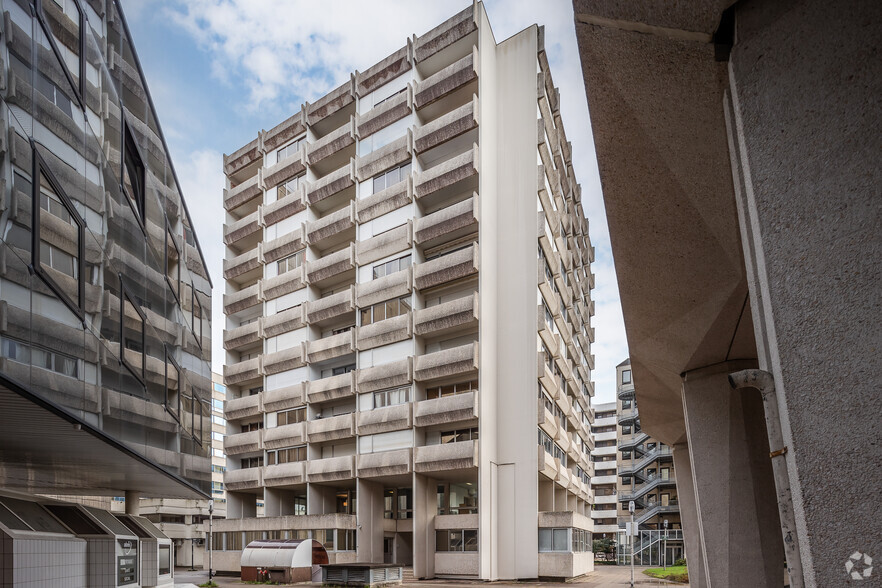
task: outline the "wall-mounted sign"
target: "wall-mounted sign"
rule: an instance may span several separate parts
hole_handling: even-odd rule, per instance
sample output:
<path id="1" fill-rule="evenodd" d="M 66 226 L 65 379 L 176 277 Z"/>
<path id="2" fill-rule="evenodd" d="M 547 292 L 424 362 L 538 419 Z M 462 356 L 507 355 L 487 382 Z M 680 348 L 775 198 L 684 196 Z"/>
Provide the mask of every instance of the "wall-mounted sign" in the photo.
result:
<path id="1" fill-rule="evenodd" d="M 123 555 L 118 556 L 118 578 L 117 585 L 120 586 L 130 584 L 137 583 L 137 574 L 138 558 L 137 553 L 138 547 L 137 540 L 129 539 L 118 539 L 120 550 Z"/>

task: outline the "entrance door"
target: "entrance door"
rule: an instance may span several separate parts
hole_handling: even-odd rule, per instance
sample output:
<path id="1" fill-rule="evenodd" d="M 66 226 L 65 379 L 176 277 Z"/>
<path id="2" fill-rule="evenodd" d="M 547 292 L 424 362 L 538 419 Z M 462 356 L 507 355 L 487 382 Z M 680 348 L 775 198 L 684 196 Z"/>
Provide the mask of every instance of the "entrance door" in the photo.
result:
<path id="1" fill-rule="evenodd" d="M 383 537 L 383 549 L 384 563 L 393 563 L 393 553 L 394 537 Z"/>

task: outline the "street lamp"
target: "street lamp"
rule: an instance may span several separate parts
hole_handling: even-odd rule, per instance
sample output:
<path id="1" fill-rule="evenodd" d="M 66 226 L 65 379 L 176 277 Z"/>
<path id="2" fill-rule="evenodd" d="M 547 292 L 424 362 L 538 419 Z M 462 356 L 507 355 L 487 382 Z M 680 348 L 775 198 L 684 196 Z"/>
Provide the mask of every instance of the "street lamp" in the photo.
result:
<path id="1" fill-rule="evenodd" d="M 634 586 L 634 536 L 636 535 L 636 531 L 634 527 L 634 523 L 635 501 L 629 501 L 628 509 L 630 513 L 629 538 L 631 546 L 630 552 L 631 566 L 631 573 L 630 584 L 631 588 L 635 587 Z"/>
<path id="2" fill-rule="evenodd" d="M 209 500 L 209 535 L 208 539 L 209 559 L 209 583 L 212 578 L 212 560 L 213 538 L 212 526 L 213 522 L 213 506 L 214 502 L 213 498 Z"/>
<path id="3" fill-rule="evenodd" d="M 665 518 L 663 522 L 664 532 L 664 549 L 663 547 L 664 568 L 666 571 L 666 557 L 667 553 L 666 548 L 666 544 L 668 533 L 668 529 L 669 521 Z"/>

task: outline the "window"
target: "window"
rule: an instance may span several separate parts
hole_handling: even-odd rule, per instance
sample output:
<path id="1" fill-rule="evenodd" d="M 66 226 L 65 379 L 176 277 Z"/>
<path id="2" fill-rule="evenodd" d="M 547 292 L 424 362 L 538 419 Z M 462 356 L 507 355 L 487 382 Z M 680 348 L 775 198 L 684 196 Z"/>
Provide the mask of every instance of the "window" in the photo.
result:
<path id="1" fill-rule="evenodd" d="M 227 470 L 225 466 L 216 465 L 212 465 L 211 470 L 214 473 L 223 473 Z M 213 484 L 219 483 L 217 482 L 213 482 Z M 222 437 L 221 435 L 221 439 L 222 441 Z"/>
<path id="2" fill-rule="evenodd" d="M 191 283 L 191 289 L 193 298 L 192 303 L 193 312 L 192 315 L 192 331 L 197 343 L 201 348 L 202 344 L 202 304 L 200 303 L 196 288 Z"/>
<path id="3" fill-rule="evenodd" d="M 165 408 L 174 418 L 180 422 L 181 418 L 180 414 L 181 402 L 180 390 L 181 388 L 181 375 L 180 368 L 177 363 L 170 354 L 170 350 L 166 347 L 165 382 Z"/>
<path id="4" fill-rule="evenodd" d="M 410 391 L 410 387 L 403 387 L 393 389 L 378 391 L 371 394 L 373 403 L 371 408 L 378 408 L 403 404 L 409 402 Z"/>
<path id="5" fill-rule="evenodd" d="M 470 482 L 458 483 L 440 484 L 437 487 L 437 514 L 441 515 L 446 514 L 478 514 L 478 495 L 476 483 Z"/>
<path id="6" fill-rule="evenodd" d="M 307 459 L 307 448 L 304 444 L 303 446 L 267 451 L 267 465 L 273 465 L 286 463 L 306 461 Z"/>
<path id="7" fill-rule="evenodd" d="M 340 375 L 354 371 L 356 368 L 355 364 L 352 364 L 344 366 L 338 367 L 332 369 L 332 376 Z"/>
<path id="8" fill-rule="evenodd" d="M 427 399 L 433 399 L 465 393 L 471 391 L 477 391 L 478 387 L 478 380 L 472 380 L 470 381 L 432 387 L 426 389 L 426 395 Z"/>
<path id="9" fill-rule="evenodd" d="M 224 410 L 224 401 L 219 399 L 213 399 L 212 402 L 212 409 L 215 411 L 219 412 L 223 412 Z"/>
<path id="10" fill-rule="evenodd" d="M 79 359 L 18 341 L 14 339 L 3 337 L 0 340 L 0 357 L 4 357 L 20 363 L 29 364 L 35 367 L 48 370 L 69 377 L 80 379 L 81 370 Z"/>
<path id="11" fill-rule="evenodd" d="M 281 161 L 286 158 L 298 152 L 305 141 L 305 136 L 298 139 L 279 149 L 277 153 L 277 162 Z M 279 198 L 283 197 L 280 193 Z"/>
<path id="12" fill-rule="evenodd" d="M 563 467 L 567 467 L 567 453 L 543 431 L 539 428 L 539 443 L 549 455 L 560 460 L 560 462 Z"/>
<path id="13" fill-rule="evenodd" d="M 263 456 L 258 457 L 242 458 L 240 461 L 241 468 L 243 469 L 259 467 L 263 467 Z"/>
<path id="14" fill-rule="evenodd" d="M 290 179 L 279 185 L 277 189 L 277 200 L 280 200 L 290 194 L 294 194 L 305 179 L 305 173 Z"/>
<path id="15" fill-rule="evenodd" d="M 40 180 L 32 185 L 32 211 L 33 227 L 31 249 L 32 264 L 37 274 L 53 292 L 78 318 L 83 319 L 84 287 L 85 223 L 36 148 L 33 152 L 34 174 Z M 67 226 L 73 229 L 62 230 L 61 226 Z"/>
<path id="16" fill-rule="evenodd" d="M 373 280 L 406 269 L 411 266 L 411 255 L 410 254 L 376 265 L 373 268 Z"/>
<path id="17" fill-rule="evenodd" d="M 175 297 L 179 299 L 180 291 L 181 274 L 180 259 L 180 248 L 170 228 L 167 225 L 165 249 L 166 280 Z"/>
<path id="18" fill-rule="evenodd" d="M 128 124 L 124 124 L 124 149 L 123 174 L 123 191 L 136 214 L 139 223 L 143 224 L 145 208 L 145 170 L 139 150 L 129 128 Z"/>
<path id="19" fill-rule="evenodd" d="M 478 550 L 478 530 L 438 530 L 436 533 L 436 551 L 441 552 L 474 552 Z"/>
<path id="20" fill-rule="evenodd" d="M 226 420 L 222 417 L 216 415 L 212 415 L 212 423 L 218 425 L 222 426 L 226 426 Z"/>
<path id="21" fill-rule="evenodd" d="M 167 575 L 171 573 L 171 546 L 159 544 L 158 546 L 159 552 L 159 569 L 158 571 L 159 575 Z"/>
<path id="22" fill-rule="evenodd" d="M 630 384 L 632 380 L 631 370 L 629 369 L 627 370 L 623 370 L 622 375 L 622 384 Z"/>
<path id="23" fill-rule="evenodd" d="M 451 431 L 441 432 L 440 436 L 442 444 L 447 443 L 467 441 L 478 439 L 479 432 L 477 427 L 474 428 L 462 429 Z"/>
<path id="24" fill-rule="evenodd" d="M 373 106 L 375 108 L 380 105 L 387 101 L 388 101 L 402 93 L 403 93 L 407 90 L 407 86 L 397 91 L 393 94 L 387 97 L 376 102 Z"/>
<path id="25" fill-rule="evenodd" d="M 145 341 L 145 316 L 139 304 L 136 303 L 134 297 L 127 288 L 125 280 L 120 275 L 120 339 L 122 343 L 120 351 L 120 360 L 134 377 L 144 384 L 146 354 L 144 353 Z"/>
<path id="26" fill-rule="evenodd" d="M 384 489 L 384 518 L 389 519 L 397 519 L 401 520 L 413 518 L 413 509 L 412 488 L 398 488 L 396 489 Z"/>
<path id="27" fill-rule="evenodd" d="M 336 513 L 347 514 L 355 514 L 356 510 L 356 490 L 344 490 L 336 493 L 335 502 Z"/>
<path id="28" fill-rule="evenodd" d="M 390 318 L 402 315 L 411 310 L 410 295 L 378 303 L 361 310 L 361 325 L 364 326 Z"/>
<path id="29" fill-rule="evenodd" d="M 290 256 L 280 260 L 277 263 L 278 274 L 280 275 L 297 268 L 303 264 L 305 250 L 302 250 L 295 253 Z"/>
<path id="30" fill-rule="evenodd" d="M 373 193 L 375 194 L 398 183 L 399 182 L 406 179 L 411 174 L 411 163 L 406 164 L 389 170 L 374 177 L 373 180 Z"/>
<path id="31" fill-rule="evenodd" d="M 277 413 L 277 426 L 281 426 L 291 424 L 295 424 L 306 420 L 306 411 L 305 407 L 287 411 L 281 411 Z"/>
<path id="32" fill-rule="evenodd" d="M 47 18 L 44 2 L 40 4 L 39 18 L 49 33 L 48 38 L 53 50 L 64 65 L 64 73 L 71 87 L 82 96 L 85 92 L 85 69 L 86 65 L 84 57 L 85 51 L 85 38 L 82 33 L 84 22 L 84 16 L 75 0 L 54 0 L 56 9 L 51 10 L 51 18 Z"/>
<path id="33" fill-rule="evenodd" d="M 241 433 L 251 432 L 263 429 L 263 421 L 259 422 L 249 423 L 241 425 Z"/>

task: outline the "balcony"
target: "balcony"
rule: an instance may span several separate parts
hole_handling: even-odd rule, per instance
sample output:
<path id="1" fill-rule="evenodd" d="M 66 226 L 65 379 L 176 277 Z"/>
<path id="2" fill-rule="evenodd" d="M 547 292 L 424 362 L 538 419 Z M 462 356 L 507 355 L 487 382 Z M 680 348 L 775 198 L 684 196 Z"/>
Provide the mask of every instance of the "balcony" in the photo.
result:
<path id="1" fill-rule="evenodd" d="M 346 373 L 310 381 L 307 385 L 307 398 L 310 403 L 315 403 L 336 400 L 348 397 L 353 396 L 355 392 L 355 379 L 356 373 L 354 371 Z"/>
<path id="2" fill-rule="evenodd" d="M 306 168 L 306 147 L 304 142 L 296 152 L 266 168 L 263 174 L 263 183 L 267 189 L 273 188 L 279 184 L 304 172 Z"/>
<path id="3" fill-rule="evenodd" d="M 314 221 L 307 223 L 306 228 L 307 243 L 312 246 L 324 250 L 346 242 L 355 240 L 355 205 L 353 201 L 347 206 Z"/>
<path id="4" fill-rule="evenodd" d="M 256 490 L 263 487 L 263 472 L 261 467 L 249 468 L 234 470 L 227 470 L 224 474 L 224 483 L 226 490 L 235 491 Z"/>
<path id="5" fill-rule="evenodd" d="M 272 203 L 262 206 L 260 210 L 263 224 L 268 227 L 273 225 L 306 209 L 306 185 L 302 184 L 293 192 L 288 194 Z"/>
<path id="6" fill-rule="evenodd" d="M 308 185 L 306 191 L 306 198 L 308 203 L 320 211 L 330 210 L 337 207 L 342 201 L 354 199 L 356 178 L 353 161 L 350 165 L 341 167 L 333 172 Z"/>
<path id="7" fill-rule="evenodd" d="M 297 423 L 268 428 L 264 429 L 264 445 L 267 450 L 289 447 L 305 444 L 307 442 L 306 431 L 306 421 Z"/>
<path id="8" fill-rule="evenodd" d="M 271 152 L 284 145 L 306 132 L 306 123 L 303 109 L 263 134 L 263 147 L 266 152 Z"/>
<path id="9" fill-rule="evenodd" d="M 357 285 L 357 303 L 359 307 L 364 308 L 383 301 L 403 296 L 410 293 L 412 289 L 412 268 L 408 268 L 403 270 L 363 283 Z"/>
<path id="10" fill-rule="evenodd" d="M 266 375 L 270 375 L 302 367 L 306 362 L 303 343 L 277 352 L 266 354 L 263 358 L 264 371 Z"/>
<path id="11" fill-rule="evenodd" d="M 301 289 L 306 286 L 306 265 L 302 265 L 278 276 L 260 281 L 261 295 L 264 300 L 272 300 L 281 296 Z"/>
<path id="12" fill-rule="evenodd" d="M 358 393 L 364 393 L 407 385 L 412 381 L 413 359 L 409 357 L 401 360 L 372 367 L 359 369 L 357 377 L 357 389 Z"/>
<path id="13" fill-rule="evenodd" d="M 260 303 L 259 290 L 259 285 L 255 284 L 251 286 L 230 294 L 223 294 L 224 314 L 231 315 L 254 306 Z"/>
<path id="14" fill-rule="evenodd" d="M 474 329 L 478 327 L 479 313 L 479 297 L 477 292 L 470 295 L 416 311 L 414 313 L 414 331 L 417 336 L 437 336 L 456 331 Z"/>
<path id="15" fill-rule="evenodd" d="M 357 431 L 359 435 L 368 435 L 411 428 L 413 422 L 411 404 L 409 402 L 403 404 L 378 408 L 372 410 L 359 412 L 357 420 Z"/>
<path id="16" fill-rule="evenodd" d="M 363 72 L 358 72 L 355 77 L 356 81 L 355 89 L 359 96 L 364 96 L 376 89 L 384 85 L 390 80 L 394 79 L 411 69 L 411 65 L 408 53 L 408 47 L 404 46 L 381 61 L 372 66 Z"/>
<path id="17" fill-rule="evenodd" d="M 350 119 L 348 123 L 343 125 L 314 142 L 308 145 L 307 158 L 310 168 L 320 175 L 325 175 L 348 162 L 355 153 L 354 147 L 355 143 L 355 132 L 354 119 Z"/>
<path id="18" fill-rule="evenodd" d="M 414 221 L 414 241 L 424 248 L 430 248 L 465 236 L 474 233 L 478 230 L 478 197 L 476 193 L 470 198 L 439 210 Z"/>
<path id="19" fill-rule="evenodd" d="M 229 259 L 224 259 L 223 263 L 224 273 L 224 279 L 231 280 L 254 271 L 261 267 L 261 262 L 259 253 L 259 249 L 253 249 L 247 252 Z"/>
<path id="20" fill-rule="evenodd" d="M 462 441 L 414 448 L 414 471 L 418 473 L 424 473 L 473 468 L 478 467 L 479 461 L 477 441 Z"/>
<path id="21" fill-rule="evenodd" d="M 362 115 L 357 115 L 357 130 L 360 140 L 365 138 L 393 123 L 411 114 L 412 110 L 412 95 L 409 90 L 400 93 L 386 100 L 381 104 Z"/>
<path id="22" fill-rule="evenodd" d="M 473 96 L 472 100 L 450 112 L 414 130 L 414 151 L 418 154 L 424 153 L 475 128 L 479 125 L 477 98 Z"/>
<path id="23" fill-rule="evenodd" d="M 299 383 L 294 385 L 278 389 L 268 390 L 264 391 L 264 411 L 271 412 L 285 410 L 302 406 L 306 403 L 306 399 L 305 395 L 306 387 L 306 383 Z"/>
<path id="24" fill-rule="evenodd" d="M 411 448 L 367 454 L 360 454 L 357 459 L 359 477 L 366 477 L 364 478 L 400 475 L 409 475 L 413 470 L 413 448 Z"/>
<path id="25" fill-rule="evenodd" d="M 224 365 L 224 381 L 225 385 L 229 386 L 256 379 L 262 376 L 263 372 L 261 364 L 261 357 L 256 357 L 252 359 L 233 364 Z"/>
<path id="26" fill-rule="evenodd" d="M 417 402 L 414 406 L 414 426 L 424 427 L 449 424 L 472 420 L 478 418 L 478 397 L 477 392 L 472 391 L 464 393 Z"/>
<path id="27" fill-rule="evenodd" d="M 224 225 L 224 243 L 229 246 L 237 246 L 245 239 L 261 230 L 259 219 L 259 210 L 254 212 L 233 223 Z"/>
<path id="28" fill-rule="evenodd" d="M 251 395 L 238 398 L 230 398 L 225 401 L 224 410 L 224 415 L 227 420 L 232 421 L 243 419 L 260 415 L 263 411 L 263 397 L 261 393 Z"/>
<path id="29" fill-rule="evenodd" d="M 418 381 L 426 381 L 462 375 L 473 374 L 478 370 L 479 364 L 477 343 L 472 343 L 416 357 L 414 364 L 414 379 Z"/>
<path id="30" fill-rule="evenodd" d="M 311 364 L 332 360 L 355 352 L 355 329 L 320 339 L 307 342 L 307 352 L 308 362 Z"/>
<path id="31" fill-rule="evenodd" d="M 397 166 L 411 161 L 411 147 L 409 134 L 405 134 L 392 142 L 361 157 L 359 157 L 357 165 L 357 176 L 359 180 L 363 181 L 368 179 L 379 173 Z"/>
<path id="32" fill-rule="evenodd" d="M 308 437 L 309 443 L 318 443 L 343 439 L 354 437 L 355 433 L 355 413 L 341 415 L 324 418 L 318 418 L 307 422 Z"/>
<path id="33" fill-rule="evenodd" d="M 353 82 L 349 80 L 319 99 L 314 103 L 306 105 L 306 123 L 314 128 L 315 132 L 320 135 L 325 135 L 328 131 L 338 127 L 349 118 L 351 112 L 354 112 L 354 104 L 355 100 Z"/>
<path id="34" fill-rule="evenodd" d="M 409 220 L 407 223 L 381 233 L 373 237 L 360 241 L 356 245 L 356 258 L 359 265 L 368 265 L 376 261 L 398 253 L 409 251 L 412 243 L 412 224 Z"/>
<path id="35" fill-rule="evenodd" d="M 328 482 L 332 482 L 351 479 L 355 477 L 355 455 L 318 459 L 313 459 L 306 462 L 308 481 L 312 483 Z"/>
<path id="36" fill-rule="evenodd" d="M 449 47 L 478 29 L 474 19 L 474 7 L 469 6 L 440 25 L 416 39 L 413 46 L 414 57 L 416 62 L 423 62 L 439 52 Z"/>
<path id="37" fill-rule="evenodd" d="M 256 320 L 255 322 L 229 330 L 224 330 L 224 349 L 232 351 L 241 349 L 251 345 L 259 341 L 261 337 L 260 334 L 259 324 Z"/>
<path id="38" fill-rule="evenodd" d="M 319 299 L 306 302 L 306 313 L 309 324 L 319 326 L 327 323 L 338 322 L 350 315 L 353 323 L 355 319 L 355 287 L 354 285 L 345 290 Z"/>
<path id="39" fill-rule="evenodd" d="M 414 103 L 417 109 L 420 110 L 440 99 L 456 91 L 477 79 L 478 75 L 475 64 L 474 53 L 470 51 L 467 55 L 430 76 L 424 80 L 417 83 L 414 94 Z"/>
<path id="40" fill-rule="evenodd" d="M 357 201 L 357 218 L 360 223 L 364 223 L 411 203 L 413 199 L 413 184 L 412 175 L 404 180 L 385 189 Z"/>
<path id="41" fill-rule="evenodd" d="M 357 333 L 357 347 L 360 352 L 404 340 L 410 339 L 412 335 L 412 313 L 408 312 L 402 315 L 380 321 L 364 326 L 359 327 Z"/>
<path id="42" fill-rule="evenodd" d="M 557 438 L 560 428 L 560 423 L 551 412 L 547 408 L 543 399 L 538 399 L 537 414 L 537 423 L 542 430 L 551 438 L 553 439 Z"/>
<path id="43" fill-rule="evenodd" d="M 477 242 L 464 248 L 414 266 L 414 284 L 417 289 L 423 290 L 468 277 L 477 273 L 479 269 L 480 250 Z"/>
<path id="44" fill-rule="evenodd" d="M 224 172 L 227 176 L 236 174 L 245 168 L 261 159 L 261 153 L 259 147 L 259 139 L 256 138 L 230 155 L 224 155 Z"/>
<path id="45" fill-rule="evenodd" d="M 282 464 L 265 466 L 263 474 L 263 482 L 266 487 L 276 487 L 297 485 L 306 483 L 306 478 L 305 474 L 306 468 L 305 462 L 292 462 Z"/>
<path id="46" fill-rule="evenodd" d="M 471 149 L 459 155 L 455 156 L 416 175 L 414 192 L 417 200 L 421 202 L 432 203 L 442 201 L 458 193 L 476 191 L 478 183 L 476 177 L 479 172 L 479 154 L 477 145 L 473 145 Z"/>
<path id="47" fill-rule="evenodd" d="M 262 195 L 262 187 L 261 182 L 260 169 L 257 174 L 234 187 L 229 189 L 224 189 L 224 206 L 227 211 L 232 211 L 248 203 Z"/>
<path id="48" fill-rule="evenodd" d="M 303 235 L 302 228 L 297 228 L 286 233 L 280 237 L 263 243 L 263 247 L 264 262 L 268 264 L 272 263 L 289 256 L 304 248 Z"/>
<path id="49" fill-rule="evenodd" d="M 354 279 L 355 275 L 355 244 L 350 244 L 349 246 L 313 261 L 308 261 L 306 265 L 306 272 L 310 284 L 320 287 L 326 287 L 332 284 Z"/>
<path id="50" fill-rule="evenodd" d="M 305 305 L 302 304 L 270 316 L 261 317 L 261 320 L 263 336 L 267 338 L 272 337 L 301 328 L 306 325 L 305 314 Z"/>
<path id="51" fill-rule="evenodd" d="M 263 441 L 263 429 L 243 433 L 231 434 L 225 434 L 223 443 L 224 451 L 228 456 L 240 455 L 264 450 Z"/>

